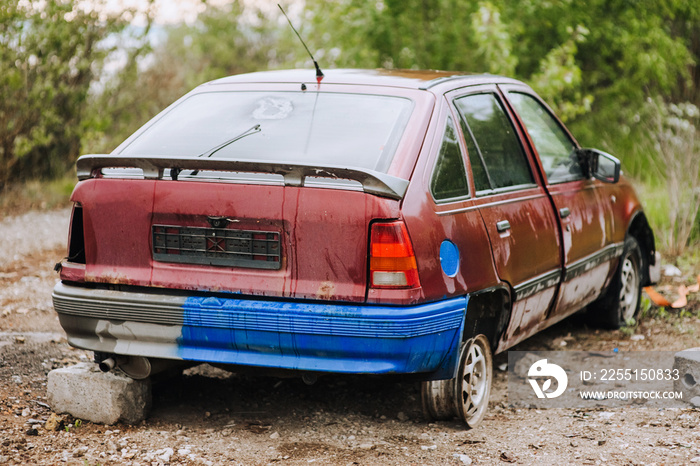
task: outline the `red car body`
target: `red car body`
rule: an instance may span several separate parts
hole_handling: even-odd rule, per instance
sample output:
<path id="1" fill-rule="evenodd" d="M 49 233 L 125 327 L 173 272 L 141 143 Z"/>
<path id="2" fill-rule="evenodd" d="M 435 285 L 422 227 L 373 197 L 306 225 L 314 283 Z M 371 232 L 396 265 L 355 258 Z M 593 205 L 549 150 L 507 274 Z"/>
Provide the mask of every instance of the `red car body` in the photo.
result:
<path id="1" fill-rule="evenodd" d="M 490 364 L 490 351 L 499 352 L 591 304 L 629 299 L 636 313 L 640 286 L 654 281 L 655 240 L 631 185 L 619 176 L 619 163 L 605 153 L 583 150 L 530 87 L 511 79 L 485 75 L 464 76 L 438 72 L 330 70 L 319 84 L 309 71 L 268 72 L 234 76 L 200 86 L 143 127 L 110 155 L 82 157 L 78 162 L 79 182 L 72 196 L 74 207 L 68 257 L 62 262 L 61 281 L 54 291 L 54 304 L 72 345 L 95 351 L 99 358 L 135 359 L 203 361 L 264 368 L 360 373 L 419 373 L 426 380 L 453 380 L 475 342 L 487 341 L 470 354 Z M 232 96 L 253 99 L 244 119 L 259 123 L 237 137 L 212 137 L 196 150 L 182 148 L 213 124 L 203 117 L 197 131 L 155 154 L 188 131 L 187 117 Z M 285 156 L 286 143 L 273 140 L 263 159 L 254 150 L 256 142 L 267 144 L 268 127 L 285 134 L 284 120 L 304 111 L 303 126 L 290 137 L 291 144 L 321 145 L 313 159 Z M 628 281 L 636 300 L 618 289 L 624 261 L 631 262 L 636 275 Z M 385 162 L 366 161 L 363 153 L 376 150 L 381 161 L 388 146 L 394 151 Z M 378 130 L 390 117 L 398 120 L 390 137 Z M 572 153 L 551 155 L 547 151 L 566 146 Z M 516 166 L 502 161 L 519 152 Z M 615 314 L 612 326 L 631 315 Z M 251 152 L 239 157 L 235 150 L 243 146 Z M 354 152 L 345 146 L 366 145 Z"/>

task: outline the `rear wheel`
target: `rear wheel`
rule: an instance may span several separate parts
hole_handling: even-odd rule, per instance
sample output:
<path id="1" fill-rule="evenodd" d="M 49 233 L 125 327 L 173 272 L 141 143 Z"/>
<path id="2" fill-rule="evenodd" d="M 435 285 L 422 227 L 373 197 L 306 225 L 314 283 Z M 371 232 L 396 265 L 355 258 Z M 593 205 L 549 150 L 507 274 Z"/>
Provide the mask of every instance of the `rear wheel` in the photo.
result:
<path id="1" fill-rule="evenodd" d="M 604 295 L 589 306 L 590 312 L 595 323 L 605 328 L 616 329 L 626 325 L 631 320 L 637 317 L 640 308 L 641 286 L 641 267 L 642 261 L 640 248 L 635 238 L 629 237 L 625 242 L 623 253 L 613 280 Z"/>
<path id="2" fill-rule="evenodd" d="M 492 356 L 488 340 L 484 335 L 480 335 L 463 343 L 460 352 L 458 372 L 456 377 L 450 380 L 432 381 L 423 382 L 422 389 L 422 400 L 424 413 L 429 419 L 442 420 L 457 417 L 463 420 L 469 428 L 474 428 L 482 422 L 487 410 L 493 374 L 492 363 Z"/>

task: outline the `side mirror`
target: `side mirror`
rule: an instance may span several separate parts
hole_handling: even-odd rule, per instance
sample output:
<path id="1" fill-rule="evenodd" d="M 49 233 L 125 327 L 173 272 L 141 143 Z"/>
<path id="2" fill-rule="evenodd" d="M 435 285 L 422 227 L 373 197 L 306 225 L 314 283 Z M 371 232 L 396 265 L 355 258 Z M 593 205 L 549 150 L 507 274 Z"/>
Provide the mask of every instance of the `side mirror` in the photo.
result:
<path id="1" fill-rule="evenodd" d="M 577 149 L 578 159 L 585 177 L 593 177 L 601 181 L 608 183 L 618 183 L 620 176 L 621 164 L 617 158 L 605 152 L 595 149 Z"/>

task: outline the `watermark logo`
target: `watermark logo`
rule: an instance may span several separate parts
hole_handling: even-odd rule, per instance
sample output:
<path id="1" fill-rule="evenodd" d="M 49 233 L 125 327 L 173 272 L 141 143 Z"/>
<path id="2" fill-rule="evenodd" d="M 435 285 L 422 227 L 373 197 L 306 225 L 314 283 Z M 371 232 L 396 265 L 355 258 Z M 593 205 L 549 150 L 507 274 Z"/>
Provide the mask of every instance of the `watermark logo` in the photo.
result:
<path id="1" fill-rule="evenodd" d="M 546 359 L 541 359 L 532 364 L 528 372 L 528 380 L 538 398 L 556 398 L 563 394 L 567 387 L 568 383 L 568 378 L 564 370 L 556 364 L 548 363 Z M 552 379 L 556 380 L 557 386 L 556 390 L 548 392 L 552 385 Z M 544 377 L 547 377 L 540 388 L 538 380 Z"/>

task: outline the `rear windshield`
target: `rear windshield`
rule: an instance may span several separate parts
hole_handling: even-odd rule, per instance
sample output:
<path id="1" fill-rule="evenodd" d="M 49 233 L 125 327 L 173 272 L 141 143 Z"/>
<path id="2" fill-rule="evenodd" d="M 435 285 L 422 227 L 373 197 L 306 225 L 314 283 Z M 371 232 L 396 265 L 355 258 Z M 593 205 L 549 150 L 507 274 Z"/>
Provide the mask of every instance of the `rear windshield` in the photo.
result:
<path id="1" fill-rule="evenodd" d="M 213 92 L 192 95 L 165 114 L 121 151 L 121 155 L 138 156 L 152 156 L 203 157 L 284 162 L 311 165 L 337 165 L 387 172 L 397 146 L 406 126 L 413 104 L 411 100 L 401 97 L 359 94 L 301 92 Z M 241 135 L 241 138 L 215 151 L 217 147 Z"/>

